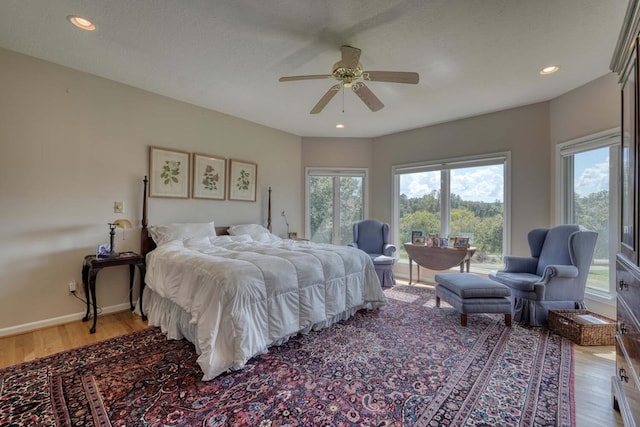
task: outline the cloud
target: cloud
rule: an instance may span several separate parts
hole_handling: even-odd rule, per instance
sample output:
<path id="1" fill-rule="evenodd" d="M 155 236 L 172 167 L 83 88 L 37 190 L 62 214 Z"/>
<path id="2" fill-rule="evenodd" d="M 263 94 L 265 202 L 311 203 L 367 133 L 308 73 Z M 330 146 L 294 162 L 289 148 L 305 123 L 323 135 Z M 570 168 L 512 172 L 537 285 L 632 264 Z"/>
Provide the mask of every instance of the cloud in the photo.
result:
<path id="1" fill-rule="evenodd" d="M 584 197 L 592 193 L 603 191 L 608 191 L 609 187 L 609 159 L 608 157 L 603 161 L 591 167 L 586 168 L 579 176 L 575 183 L 575 192 Z"/>
<path id="2" fill-rule="evenodd" d="M 495 202 L 496 200 L 503 201 L 503 167 L 499 165 L 486 166 L 460 169 L 453 169 L 451 172 L 451 191 L 465 200 L 474 201 Z M 402 175 L 400 181 L 400 192 L 407 195 L 409 198 L 420 197 L 434 190 L 440 190 L 440 171 L 433 171 Z"/>

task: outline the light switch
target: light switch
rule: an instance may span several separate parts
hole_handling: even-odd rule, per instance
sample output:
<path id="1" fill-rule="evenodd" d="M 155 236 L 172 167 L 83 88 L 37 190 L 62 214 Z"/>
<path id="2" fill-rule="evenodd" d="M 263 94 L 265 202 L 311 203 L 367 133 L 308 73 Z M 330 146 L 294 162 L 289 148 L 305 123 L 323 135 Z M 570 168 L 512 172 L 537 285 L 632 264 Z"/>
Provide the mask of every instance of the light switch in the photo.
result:
<path id="1" fill-rule="evenodd" d="M 114 207 L 113 209 L 114 213 L 124 213 L 124 202 L 120 201 L 115 201 L 114 203 Z"/>

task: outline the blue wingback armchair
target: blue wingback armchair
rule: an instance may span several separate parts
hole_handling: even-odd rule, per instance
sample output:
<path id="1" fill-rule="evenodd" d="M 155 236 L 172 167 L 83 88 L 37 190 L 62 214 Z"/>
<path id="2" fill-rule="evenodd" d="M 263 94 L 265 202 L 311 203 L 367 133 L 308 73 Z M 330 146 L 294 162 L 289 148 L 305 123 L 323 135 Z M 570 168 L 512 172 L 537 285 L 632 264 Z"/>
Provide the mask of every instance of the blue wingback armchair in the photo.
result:
<path id="1" fill-rule="evenodd" d="M 528 241 L 531 253 L 531 257 L 513 256 L 504 256 L 505 269 L 488 274 L 490 278 L 511 288 L 513 320 L 535 326 L 546 326 L 549 310 L 585 309 L 584 297 L 588 273 L 593 257 L 597 237 L 597 233 L 578 225 L 560 225 L 549 229 L 543 228 L 531 230 L 528 234 Z"/>
<path id="2" fill-rule="evenodd" d="M 389 243 L 389 224 L 373 219 L 368 219 L 353 224 L 353 242 L 348 245 L 362 250 L 368 254 L 372 260 L 377 274 L 382 286 L 391 286 L 395 285 L 395 281 L 393 273 L 393 266 L 395 262 L 395 258 L 393 255 L 396 250 L 395 245 Z"/>

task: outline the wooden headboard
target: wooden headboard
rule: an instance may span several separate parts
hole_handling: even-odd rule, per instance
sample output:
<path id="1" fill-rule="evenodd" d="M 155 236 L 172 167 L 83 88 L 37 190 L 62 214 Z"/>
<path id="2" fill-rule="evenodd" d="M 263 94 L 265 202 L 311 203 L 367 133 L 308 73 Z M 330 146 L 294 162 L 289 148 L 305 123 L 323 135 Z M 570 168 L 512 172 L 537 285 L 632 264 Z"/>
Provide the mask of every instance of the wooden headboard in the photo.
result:
<path id="1" fill-rule="evenodd" d="M 143 201 L 142 218 L 141 241 L 141 255 L 145 256 L 157 246 L 149 234 L 148 225 L 148 207 L 147 203 L 148 197 L 148 179 L 146 175 L 143 180 L 144 184 Z M 269 186 L 268 199 L 268 222 L 267 227 L 270 232 L 272 228 L 271 223 L 271 189 Z M 228 235 L 228 226 L 215 226 L 216 235 Z"/>

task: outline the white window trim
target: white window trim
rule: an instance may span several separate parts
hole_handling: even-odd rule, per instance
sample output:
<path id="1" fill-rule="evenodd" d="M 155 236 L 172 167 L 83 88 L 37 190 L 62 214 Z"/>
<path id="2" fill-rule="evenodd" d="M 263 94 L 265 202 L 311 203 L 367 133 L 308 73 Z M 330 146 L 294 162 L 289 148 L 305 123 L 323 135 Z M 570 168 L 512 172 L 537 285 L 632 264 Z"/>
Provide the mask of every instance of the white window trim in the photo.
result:
<path id="1" fill-rule="evenodd" d="M 471 156 L 459 157 L 396 165 L 392 165 L 391 175 L 392 187 L 392 216 L 391 239 L 397 246 L 401 244 L 398 240 L 397 230 L 399 230 L 399 206 L 398 201 L 400 194 L 400 184 L 398 175 L 404 173 L 414 173 L 435 170 L 439 170 L 447 167 L 451 169 L 491 165 L 497 164 L 498 160 L 504 164 L 504 184 L 503 189 L 504 211 L 503 249 L 505 254 L 510 254 L 511 248 L 511 151 L 507 151 Z"/>
<path id="2" fill-rule="evenodd" d="M 619 218 L 619 181 L 620 173 L 619 166 L 621 129 L 618 127 L 560 143 L 556 145 L 556 188 L 555 219 L 557 224 L 562 224 L 566 215 L 566 201 L 568 196 L 565 185 L 566 172 L 563 167 L 565 155 L 575 154 L 607 146 L 617 148 L 618 162 L 610 162 L 610 175 L 618 181 L 618 185 L 614 186 L 609 195 L 610 205 L 610 214 L 614 217 Z M 603 293 L 587 288 L 585 294 L 592 300 L 609 305 L 615 305 L 616 301 L 615 278 L 610 284 L 610 293 Z M 619 251 L 620 222 L 619 220 L 616 229 L 610 231 L 610 253 L 615 254 Z M 616 262 L 610 262 L 611 274 L 615 275 Z M 609 259 L 614 260 L 615 255 Z"/>
<path id="3" fill-rule="evenodd" d="M 363 215 L 365 219 L 369 217 L 369 196 L 368 192 L 369 186 L 369 177 L 368 168 L 345 168 L 323 167 L 305 167 L 305 238 L 310 239 L 310 203 L 309 197 L 310 193 L 310 177 L 315 176 L 355 176 L 363 178 Z"/>

